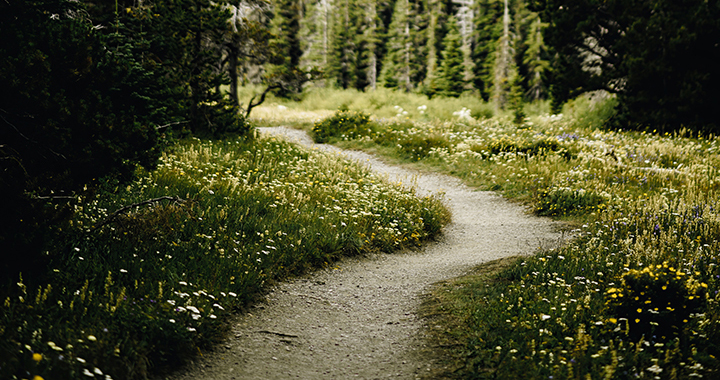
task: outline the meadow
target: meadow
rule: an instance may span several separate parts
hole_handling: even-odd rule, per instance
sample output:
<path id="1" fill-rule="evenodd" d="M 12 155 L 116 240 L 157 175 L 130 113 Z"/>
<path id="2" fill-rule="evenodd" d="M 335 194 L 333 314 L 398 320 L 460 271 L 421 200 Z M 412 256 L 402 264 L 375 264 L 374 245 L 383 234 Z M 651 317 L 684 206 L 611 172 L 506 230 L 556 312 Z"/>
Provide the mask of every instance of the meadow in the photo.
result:
<path id="1" fill-rule="evenodd" d="M 175 366 L 190 356 L 199 355 L 222 336 L 232 313 L 244 310 L 273 283 L 318 268 L 330 268 L 341 257 L 413 247 L 437 236 L 450 216 L 438 197 L 417 197 L 414 189 L 377 176 L 364 166 L 340 159 L 333 154 L 311 151 L 267 136 L 253 139 L 202 140 L 194 139 L 178 142 L 164 154 L 156 171 L 138 173 L 138 179 L 127 185 L 106 181 L 96 197 L 77 201 L 73 218 L 62 229 L 47 256 L 52 257 L 47 272 L 18 276 L 3 290 L 0 314 L 0 379 L 143 379 Z"/>
<path id="2" fill-rule="evenodd" d="M 429 99 L 416 95 L 379 92 L 346 94 L 333 90 L 313 89 L 305 101 L 288 104 L 274 99 L 255 116 L 269 123 L 279 122 L 308 130 L 316 140 L 381 154 L 390 161 L 455 175 L 477 189 L 496 191 L 527 206 L 531 212 L 564 220 L 573 228 L 574 239 L 560 249 L 541 251 L 520 260 L 493 275 L 472 275 L 439 285 L 434 294 L 437 311 L 443 314 L 442 340 L 454 343 L 454 371 L 446 376 L 463 378 L 604 379 L 655 379 L 718 378 L 720 347 L 720 297 L 718 190 L 720 185 L 718 152 L 720 141 L 714 136 L 692 136 L 684 131 L 669 133 L 614 131 L 605 127 L 613 112 L 614 98 L 597 94 L 576 99 L 565 106 L 561 114 L 550 114 L 547 104 L 526 105 L 522 122 L 514 123 L 514 115 L 497 111 L 476 99 Z M 304 115 L 293 121 L 293 114 Z"/>

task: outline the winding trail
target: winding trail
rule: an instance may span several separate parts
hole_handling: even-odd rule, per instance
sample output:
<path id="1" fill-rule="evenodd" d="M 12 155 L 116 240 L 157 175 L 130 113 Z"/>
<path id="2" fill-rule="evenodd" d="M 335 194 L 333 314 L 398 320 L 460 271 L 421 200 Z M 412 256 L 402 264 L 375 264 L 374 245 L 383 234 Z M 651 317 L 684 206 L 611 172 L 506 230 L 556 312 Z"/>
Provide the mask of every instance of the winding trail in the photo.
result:
<path id="1" fill-rule="evenodd" d="M 416 315 L 423 297 L 433 283 L 459 276 L 481 263 L 509 256 L 533 253 L 537 248 L 557 245 L 561 241 L 560 225 L 549 220 L 528 215 L 522 207 L 511 203 L 494 193 L 472 191 L 453 178 L 443 175 L 420 173 L 385 164 L 367 153 L 340 150 L 331 146 L 313 144 L 305 132 L 283 127 L 259 129 L 261 133 L 282 135 L 291 141 L 316 148 L 334 151 L 347 158 L 365 162 L 377 172 L 387 174 L 391 181 L 415 182 L 420 194 L 444 192 L 448 206 L 453 214 L 453 222 L 445 228 L 442 240 L 428 244 L 419 251 L 375 255 L 369 258 L 343 260 L 334 267 L 277 285 L 266 297 L 266 301 L 233 322 L 231 334 L 216 352 L 208 353 L 172 379 L 375 379 L 386 378 L 409 379 L 421 378 L 428 373 L 430 362 L 419 354 L 423 346 L 423 320 Z"/>

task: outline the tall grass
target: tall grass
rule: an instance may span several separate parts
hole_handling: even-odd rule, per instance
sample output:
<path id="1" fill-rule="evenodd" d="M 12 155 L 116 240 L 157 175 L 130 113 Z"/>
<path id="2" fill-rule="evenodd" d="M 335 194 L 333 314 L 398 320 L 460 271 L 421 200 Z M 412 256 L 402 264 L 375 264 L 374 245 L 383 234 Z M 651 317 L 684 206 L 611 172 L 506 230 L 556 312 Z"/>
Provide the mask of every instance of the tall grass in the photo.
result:
<path id="1" fill-rule="evenodd" d="M 457 353 L 461 363 L 460 378 L 562 378 L 585 379 L 608 378 L 718 378 L 720 348 L 719 267 L 720 231 L 718 153 L 720 142 L 716 137 L 688 138 L 682 133 L 660 135 L 606 130 L 603 125 L 613 116 L 614 98 L 585 97 L 568 104 L 563 115 L 534 114 L 518 126 L 502 115 L 489 119 L 463 118 L 425 119 L 416 115 L 374 119 L 372 128 L 357 129 L 366 133 L 338 134 L 330 140 L 347 147 L 370 149 L 422 167 L 448 172 L 479 188 L 495 190 L 526 203 L 537 214 L 562 218 L 574 224 L 577 238 L 563 248 L 526 257 L 491 279 L 467 278 L 441 290 L 444 310 L 452 316 L 451 334 L 464 348 Z M 399 107 L 409 108 L 415 105 L 399 103 Z"/>
<path id="2" fill-rule="evenodd" d="M 269 137 L 254 141 L 185 141 L 163 156 L 158 170 L 142 174 L 138 181 L 111 192 L 77 204 L 71 228 L 55 246 L 57 253 L 46 278 L 16 278 L 0 313 L 0 378 L 74 379 L 87 377 L 125 379 L 145 378 L 149 373 L 174 364 L 213 341 L 225 329 L 223 322 L 230 312 L 251 303 L 268 283 L 331 263 L 341 257 L 379 250 L 388 251 L 415 245 L 438 234 L 450 216 L 440 201 L 433 197 L 417 198 L 414 191 L 376 176 L 365 167 L 338 159 L 333 155 L 306 150 Z M 123 213 L 112 213 L 126 206 L 165 196 L 174 197 L 166 202 L 134 207 Z"/>

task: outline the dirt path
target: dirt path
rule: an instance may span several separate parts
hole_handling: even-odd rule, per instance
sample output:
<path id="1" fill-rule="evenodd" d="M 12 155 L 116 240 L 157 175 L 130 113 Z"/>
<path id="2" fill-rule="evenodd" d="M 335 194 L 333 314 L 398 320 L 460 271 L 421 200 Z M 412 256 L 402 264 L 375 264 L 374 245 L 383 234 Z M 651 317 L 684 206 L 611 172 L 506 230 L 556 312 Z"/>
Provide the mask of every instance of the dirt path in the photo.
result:
<path id="1" fill-rule="evenodd" d="M 532 253 L 540 246 L 546 247 L 557 244 L 560 239 L 559 226 L 551 221 L 527 215 L 521 207 L 510 203 L 493 193 L 471 191 L 454 178 L 431 174 L 420 174 L 384 164 L 370 155 L 359 152 L 343 152 L 347 157 L 367 162 L 375 171 L 388 174 L 391 180 L 409 182 L 414 178 L 421 192 L 444 192 L 453 214 L 453 223 L 447 226 L 442 240 L 428 245 L 420 251 L 375 256 L 370 258 L 344 260 L 334 267 L 277 286 L 266 296 L 266 301 L 235 321 L 229 338 L 215 353 L 208 354 L 190 366 L 187 372 L 172 377 L 178 379 L 372 379 L 388 378 L 412 379 L 425 377 L 433 363 L 420 355 L 424 342 L 422 334 L 423 322 L 416 314 L 423 295 L 433 283 L 461 275 L 479 264 L 507 256 Z M 261 133 L 284 134 L 289 140 L 312 146 L 312 141 L 301 131 L 281 127 L 277 128 L 261 128 Z M 314 146 L 319 149 L 338 150 L 328 146 Z"/>

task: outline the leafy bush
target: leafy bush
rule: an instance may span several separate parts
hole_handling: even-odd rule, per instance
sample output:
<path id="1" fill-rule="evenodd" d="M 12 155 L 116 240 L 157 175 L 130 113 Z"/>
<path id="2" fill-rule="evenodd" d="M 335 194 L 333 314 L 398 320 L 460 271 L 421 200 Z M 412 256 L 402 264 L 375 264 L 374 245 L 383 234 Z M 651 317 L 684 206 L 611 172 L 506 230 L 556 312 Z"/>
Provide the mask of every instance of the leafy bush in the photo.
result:
<path id="1" fill-rule="evenodd" d="M 471 150 L 478 152 L 485 151 L 492 155 L 500 153 L 521 153 L 529 155 L 542 155 L 560 150 L 561 147 L 557 139 L 545 137 L 538 139 L 519 141 L 516 139 L 506 136 L 501 137 L 496 139 L 492 139 L 486 146 L 474 146 Z"/>
<path id="2" fill-rule="evenodd" d="M 336 112 L 334 115 L 315 124 L 312 129 L 312 136 L 315 142 L 324 143 L 335 137 L 345 137 L 349 139 L 354 139 L 372 134 L 376 128 L 374 123 L 370 120 L 370 116 L 365 113 L 345 110 Z"/>

